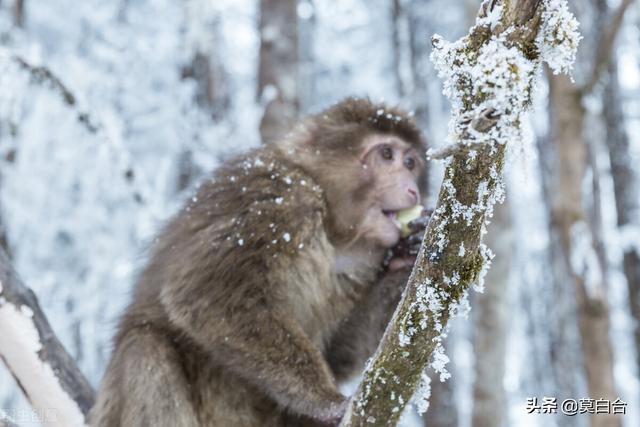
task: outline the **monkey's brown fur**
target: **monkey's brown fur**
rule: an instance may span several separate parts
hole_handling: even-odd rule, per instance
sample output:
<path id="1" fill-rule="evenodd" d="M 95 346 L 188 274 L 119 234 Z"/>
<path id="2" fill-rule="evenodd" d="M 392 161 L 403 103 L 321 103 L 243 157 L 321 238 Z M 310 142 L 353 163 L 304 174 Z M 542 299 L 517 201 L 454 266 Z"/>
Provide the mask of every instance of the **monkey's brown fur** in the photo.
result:
<path id="1" fill-rule="evenodd" d="M 258 149 L 224 164 L 159 235 L 147 267 L 140 276 L 132 301 L 120 323 L 111 359 L 90 417 L 92 426 L 212 426 L 229 427 L 315 425 L 313 420 L 336 421 L 343 410 L 344 399 L 335 383 L 359 371 L 375 348 L 405 283 L 408 271 L 382 272 L 380 265 L 385 249 L 358 245 L 353 226 L 378 179 L 355 165 L 362 140 L 370 134 L 395 134 L 424 154 L 420 132 L 403 112 L 366 100 L 348 99 L 303 122 L 283 143 Z M 337 259 L 347 260 L 341 268 Z"/>

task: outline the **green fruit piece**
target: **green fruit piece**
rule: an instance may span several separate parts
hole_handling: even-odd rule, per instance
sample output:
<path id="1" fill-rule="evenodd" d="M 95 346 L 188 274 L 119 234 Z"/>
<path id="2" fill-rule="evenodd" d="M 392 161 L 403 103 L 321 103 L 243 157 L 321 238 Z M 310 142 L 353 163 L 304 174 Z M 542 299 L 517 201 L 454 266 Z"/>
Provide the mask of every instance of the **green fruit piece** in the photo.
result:
<path id="1" fill-rule="evenodd" d="M 399 225 L 401 234 L 402 237 L 406 237 L 411 234 L 408 224 L 412 221 L 420 217 L 424 207 L 420 205 L 416 205 L 416 206 L 398 211 L 397 214 L 396 220 Z"/>

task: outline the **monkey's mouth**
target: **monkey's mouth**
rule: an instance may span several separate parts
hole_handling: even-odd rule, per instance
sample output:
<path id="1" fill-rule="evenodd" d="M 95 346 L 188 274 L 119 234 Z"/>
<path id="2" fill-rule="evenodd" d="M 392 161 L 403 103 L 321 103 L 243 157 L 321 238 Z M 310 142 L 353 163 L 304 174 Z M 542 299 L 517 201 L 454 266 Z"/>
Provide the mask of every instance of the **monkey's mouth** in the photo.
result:
<path id="1" fill-rule="evenodd" d="M 397 217 L 397 211 L 389 210 L 385 210 L 383 209 L 382 211 L 385 216 L 393 220 L 395 220 Z"/>
<path id="2" fill-rule="evenodd" d="M 400 228 L 400 224 L 397 219 L 397 211 L 393 210 L 387 210 L 383 209 L 382 211 L 383 215 L 389 219 L 398 229 Z"/>

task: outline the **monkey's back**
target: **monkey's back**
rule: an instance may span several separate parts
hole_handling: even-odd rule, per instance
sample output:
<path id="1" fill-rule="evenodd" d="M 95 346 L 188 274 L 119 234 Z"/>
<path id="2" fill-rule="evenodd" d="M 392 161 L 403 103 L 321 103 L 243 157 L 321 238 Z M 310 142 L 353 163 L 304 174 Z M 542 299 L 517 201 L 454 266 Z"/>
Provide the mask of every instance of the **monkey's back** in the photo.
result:
<path id="1" fill-rule="evenodd" d="M 170 221 L 157 238 L 148 264 L 140 276 L 131 303 L 120 323 L 114 343 L 114 350 L 91 417 L 91 425 L 107 426 L 164 425 L 256 426 L 283 425 L 282 413 L 264 393 L 223 367 L 233 355 L 225 350 L 225 340 L 237 336 L 269 335 L 270 331 L 260 317 L 265 310 L 283 314 L 303 330 L 321 351 L 338 324 L 352 308 L 356 290 L 338 279 L 330 267 L 335 253 L 324 231 L 326 208 L 323 192 L 306 172 L 289 162 L 276 149 L 261 149 L 223 165 L 211 180 L 207 181 L 174 219 Z M 208 338 L 204 345 L 191 337 L 191 329 Z"/>

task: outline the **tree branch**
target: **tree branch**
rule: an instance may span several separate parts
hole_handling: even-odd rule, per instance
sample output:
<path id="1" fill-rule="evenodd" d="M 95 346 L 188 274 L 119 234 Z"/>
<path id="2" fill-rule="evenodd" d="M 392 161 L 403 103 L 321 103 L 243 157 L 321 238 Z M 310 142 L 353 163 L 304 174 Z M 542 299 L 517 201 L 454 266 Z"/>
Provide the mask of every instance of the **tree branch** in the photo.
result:
<path id="1" fill-rule="evenodd" d="M 8 59 L 18 67 L 29 74 L 31 82 L 48 87 L 59 95 L 64 103 L 71 111 L 75 116 L 80 125 L 90 133 L 103 139 L 105 142 L 112 143 L 108 131 L 103 123 L 95 117 L 97 116 L 88 111 L 84 111 L 79 108 L 76 96 L 71 91 L 61 78 L 55 74 L 47 66 L 36 66 L 31 64 L 20 56 L 9 52 Z M 132 162 L 127 159 L 123 169 L 124 178 L 128 184 L 132 184 L 136 181 L 141 181 L 141 173 L 139 169 L 134 166 Z M 140 203 L 144 203 L 147 198 L 141 191 L 140 185 L 132 187 L 132 195 L 135 200 Z M 0 246 L 4 243 L 2 231 L 0 225 Z M 11 154 L 15 158 L 15 152 Z"/>
<path id="2" fill-rule="evenodd" d="M 596 53 L 589 79 L 581 89 L 582 94 L 586 94 L 590 93 L 598 82 L 611 57 L 611 53 L 624 18 L 625 12 L 634 0 L 623 0 L 613 15 L 609 23 L 603 29 L 596 49 Z"/>
<path id="3" fill-rule="evenodd" d="M 446 77 L 445 92 L 453 104 L 454 144 L 445 153 L 448 157 L 443 181 L 434 213 L 427 228 L 424 240 L 403 296 L 373 358 L 368 364 L 360 384 L 350 403 L 341 426 L 395 425 L 406 405 L 418 387 L 428 387 L 424 371 L 429 364 L 446 377 L 443 366 L 447 359 L 441 352 L 441 342 L 449 318 L 466 308 L 462 301 L 472 283 L 481 281 L 491 258 L 490 251 L 480 242 L 487 220 L 491 216 L 494 202 L 503 196 L 502 175 L 506 143 L 519 137 L 520 114 L 529 106 L 533 80 L 542 60 L 551 61 L 560 69 L 567 69 L 574 56 L 578 38 L 575 29 L 577 25 L 563 3 L 553 3 L 554 10 L 545 10 L 550 3 L 545 0 L 484 0 L 475 25 L 465 37 L 451 44 L 434 37 L 434 57 L 441 76 Z M 427 403 L 418 396 L 418 409 L 424 411 Z M 555 16 L 556 20 L 545 21 L 545 16 Z"/>
<path id="4" fill-rule="evenodd" d="M 78 368 L 73 359 L 64 348 L 56 336 L 39 305 L 34 293 L 21 282 L 12 268 L 5 252 L 0 247 L 0 338 L 0 357 L 5 364 L 32 405 L 39 413 L 44 414 L 42 422 L 46 425 L 83 425 L 86 416 L 94 401 L 94 391 Z"/>
<path id="5" fill-rule="evenodd" d="M 12 54 L 11 59 L 22 69 L 29 73 L 33 82 L 47 85 L 61 96 L 64 103 L 76 110 L 77 118 L 80 123 L 91 133 L 97 133 L 99 129 L 98 123 L 92 118 L 88 112 L 78 110 L 76 98 L 59 77 L 56 76 L 49 68 L 42 66 L 36 66 L 32 65 L 18 55 Z"/>

